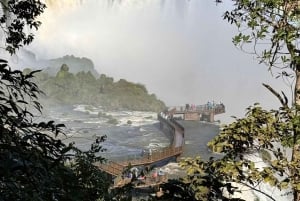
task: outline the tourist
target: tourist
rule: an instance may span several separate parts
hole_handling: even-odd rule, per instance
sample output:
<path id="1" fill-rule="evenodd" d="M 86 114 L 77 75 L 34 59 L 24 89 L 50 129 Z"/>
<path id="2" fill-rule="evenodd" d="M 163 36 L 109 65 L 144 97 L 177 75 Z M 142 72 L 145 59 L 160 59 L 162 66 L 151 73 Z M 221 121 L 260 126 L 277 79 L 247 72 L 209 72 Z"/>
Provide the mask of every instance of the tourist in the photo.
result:
<path id="1" fill-rule="evenodd" d="M 157 180 L 158 174 L 156 167 L 152 175 L 152 176 L 155 182 L 159 181 Z"/>
<path id="2" fill-rule="evenodd" d="M 146 149 L 143 149 L 141 155 L 142 157 L 145 156 L 146 151 L 144 150 Z"/>
<path id="3" fill-rule="evenodd" d="M 151 147 L 149 150 L 148 159 L 151 159 L 152 153 Z"/>

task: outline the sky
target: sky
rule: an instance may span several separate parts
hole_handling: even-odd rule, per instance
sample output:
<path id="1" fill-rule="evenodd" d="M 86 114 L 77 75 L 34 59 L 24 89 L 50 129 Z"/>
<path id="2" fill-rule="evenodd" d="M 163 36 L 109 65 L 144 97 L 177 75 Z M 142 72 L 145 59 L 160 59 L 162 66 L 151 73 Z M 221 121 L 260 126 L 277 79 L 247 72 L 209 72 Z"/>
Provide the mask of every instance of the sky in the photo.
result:
<path id="1" fill-rule="evenodd" d="M 268 109 L 279 107 L 279 102 L 272 94 L 263 87 L 261 83 L 266 83 L 277 89 L 290 94 L 290 88 L 280 79 L 273 78 L 266 66 L 258 64 L 258 60 L 252 55 L 247 54 L 236 48 L 232 43 L 232 38 L 237 32 L 236 28 L 223 20 L 222 16 L 225 11 L 231 8 L 230 4 L 226 2 L 218 5 L 212 0 L 80 0 L 62 0 L 56 1 L 52 0 L 46 11 L 41 17 L 42 27 L 35 33 L 36 37 L 34 41 L 29 47 L 36 54 L 39 59 L 48 59 L 71 55 L 92 59 L 98 72 L 114 77 L 115 81 L 122 78 L 145 85 L 150 93 L 154 94 L 169 106 L 185 105 L 187 103 L 199 105 L 212 101 L 225 103 L 227 113 L 215 117 L 225 123 L 233 121 L 232 116 L 242 117 L 245 113 L 245 108 L 258 102 Z"/>

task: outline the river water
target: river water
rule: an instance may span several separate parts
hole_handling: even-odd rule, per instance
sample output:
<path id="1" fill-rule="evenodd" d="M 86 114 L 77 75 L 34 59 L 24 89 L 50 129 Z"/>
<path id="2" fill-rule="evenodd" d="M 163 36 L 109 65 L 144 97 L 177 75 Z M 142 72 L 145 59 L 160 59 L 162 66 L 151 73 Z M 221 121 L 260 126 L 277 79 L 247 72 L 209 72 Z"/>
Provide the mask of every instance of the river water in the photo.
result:
<path id="1" fill-rule="evenodd" d="M 107 140 L 102 144 L 106 151 L 102 155 L 106 158 L 112 160 L 122 159 L 123 160 L 136 158 L 141 156 L 142 151 L 149 149 L 155 150 L 170 146 L 170 140 L 166 134 L 159 129 L 159 123 L 157 119 L 157 114 L 153 112 L 131 111 L 103 111 L 102 107 L 98 107 L 87 105 L 75 105 L 73 106 L 60 106 L 48 107 L 43 111 L 43 116 L 36 120 L 53 120 L 57 123 L 63 123 L 66 127 L 66 136 L 63 141 L 66 143 L 75 142 L 78 147 L 83 150 L 88 150 L 91 144 L 96 138 L 98 136 L 107 135 Z M 219 130 L 218 126 L 206 123 L 181 121 L 180 123 L 186 128 L 185 135 L 185 143 L 183 157 L 201 155 L 201 157 L 208 158 L 211 154 L 206 145 L 208 141 L 218 134 Z M 107 123 L 109 118 L 103 115 L 98 116 L 99 112 L 103 114 L 110 115 L 119 122 L 117 125 Z M 130 125 L 126 122 L 132 121 Z"/>

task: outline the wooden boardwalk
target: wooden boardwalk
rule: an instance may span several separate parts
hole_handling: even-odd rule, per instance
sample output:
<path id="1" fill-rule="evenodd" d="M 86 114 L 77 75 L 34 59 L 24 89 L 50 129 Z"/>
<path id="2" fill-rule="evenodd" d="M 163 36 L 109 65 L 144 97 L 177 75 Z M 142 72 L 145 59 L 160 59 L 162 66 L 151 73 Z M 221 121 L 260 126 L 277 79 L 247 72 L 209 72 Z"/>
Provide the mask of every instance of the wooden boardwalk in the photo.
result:
<path id="1" fill-rule="evenodd" d="M 125 169 L 129 166 L 131 167 L 138 166 L 144 166 L 152 164 L 156 162 L 158 162 L 168 158 L 173 157 L 179 156 L 182 152 L 182 147 L 168 147 L 160 150 L 154 151 L 153 151 L 151 155 L 147 155 L 142 157 L 139 159 L 129 160 L 120 162 L 116 162 L 110 161 L 107 163 L 98 165 L 99 169 L 100 169 L 106 172 L 111 175 L 116 176 L 121 175 Z"/>

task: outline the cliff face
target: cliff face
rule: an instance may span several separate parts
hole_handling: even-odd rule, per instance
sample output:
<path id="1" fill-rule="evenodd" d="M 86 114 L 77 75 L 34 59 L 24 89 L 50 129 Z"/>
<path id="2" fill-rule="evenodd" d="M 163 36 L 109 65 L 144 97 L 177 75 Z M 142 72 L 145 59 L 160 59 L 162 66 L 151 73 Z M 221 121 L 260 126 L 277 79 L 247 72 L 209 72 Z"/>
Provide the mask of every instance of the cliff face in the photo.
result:
<path id="1" fill-rule="evenodd" d="M 72 65 L 63 64 L 53 77 L 54 70 L 48 73 L 50 69 L 41 72 L 36 75 L 36 80 L 41 89 L 45 92 L 46 96 L 41 97 L 42 100 L 65 104 L 89 104 L 100 105 L 107 109 L 125 109 L 130 110 L 153 111 L 162 111 L 165 107 L 164 103 L 156 98 L 155 94 L 149 94 L 145 86 L 141 84 L 127 81 L 123 79 L 115 82 L 113 78 L 102 74 L 97 79 L 91 71 L 86 72 L 82 71 L 75 73 L 71 73 L 79 69 L 74 70 Z M 25 73 L 30 71 L 30 69 L 26 69 Z"/>

